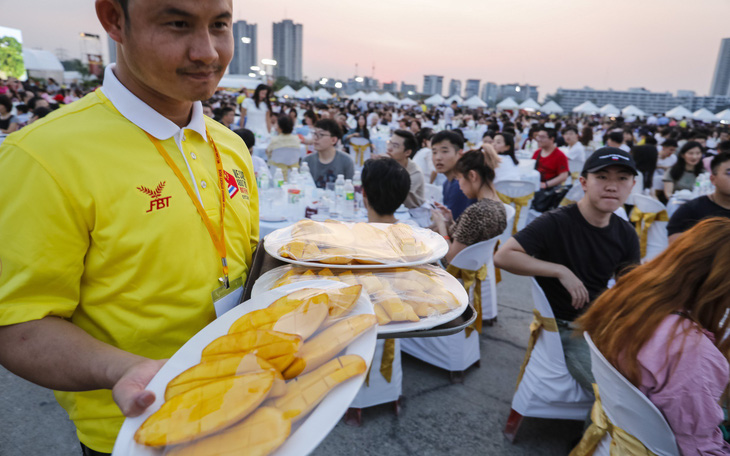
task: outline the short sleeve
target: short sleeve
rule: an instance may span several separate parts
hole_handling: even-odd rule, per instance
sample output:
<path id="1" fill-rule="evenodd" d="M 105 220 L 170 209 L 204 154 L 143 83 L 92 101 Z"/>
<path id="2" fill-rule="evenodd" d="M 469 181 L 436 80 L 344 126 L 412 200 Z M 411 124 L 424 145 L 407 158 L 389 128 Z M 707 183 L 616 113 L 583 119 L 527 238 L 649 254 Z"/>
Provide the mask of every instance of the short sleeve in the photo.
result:
<path id="1" fill-rule="evenodd" d="M 624 241 L 623 245 L 626 245 L 626 250 L 615 272 L 617 276 L 618 276 L 625 272 L 627 267 L 638 265 L 641 260 L 641 255 L 639 239 L 635 231 L 630 227 L 628 227 L 625 232 Z M 628 225 L 625 221 L 619 220 L 620 223 Z"/>
<path id="2" fill-rule="evenodd" d="M 697 221 L 692 211 L 691 204 L 685 203 L 676 210 L 671 217 L 667 225 L 667 233 L 669 237 L 675 234 L 682 233 L 690 228 Z"/>
<path id="3" fill-rule="evenodd" d="M 9 325 L 39 319 L 51 315 L 70 318 L 79 302 L 81 277 L 84 269 L 84 260 L 89 244 L 89 231 L 80 211 L 72 202 L 54 177 L 25 151 L 14 145 L 6 144 L 0 150 L 0 201 L 4 202 L 0 215 L 0 297 L 0 326 Z"/>
<path id="4" fill-rule="evenodd" d="M 456 241 L 468 246 L 478 243 L 481 239 L 478 227 L 481 222 L 480 219 L 483 214 L 479 209 L 478 205 L 474 204 L 466 209 L 459 218 L 453 231 L 452 237 Z"/>
<path id="5" fill-rule="evenodd" d="M 674 182 L 674 180 L 671 176 L 669 170 L 667 170 L 664 174 L 662 180 L 664 182 Z"/>
<path id="6" fill-rule="evenodd" d="M 551 239 L 555 239 L 554 235 L 556 228 L 552 213 L 545 213 L 514 235 L 515 240 L 519 243 L 528 255 L 538 257 L 543 253 L 547 251 L 548 243 Z"/>
<path id="7" fill-rule="evenodd" d="M 557 170 L 558 174 L 569 171 L 568 159 L 565 154 L 562 153 L 558 155 L 557 166 Z"/>

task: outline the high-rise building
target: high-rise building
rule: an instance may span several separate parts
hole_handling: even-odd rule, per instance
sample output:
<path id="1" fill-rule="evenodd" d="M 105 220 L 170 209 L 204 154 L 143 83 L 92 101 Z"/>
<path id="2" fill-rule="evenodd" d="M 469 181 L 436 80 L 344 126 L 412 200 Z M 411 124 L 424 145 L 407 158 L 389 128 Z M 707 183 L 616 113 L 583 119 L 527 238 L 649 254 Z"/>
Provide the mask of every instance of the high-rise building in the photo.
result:
<path id="1" fill-rule="evenodd" d="M 273 58 L 278 62 L 274 69 L 274 77 L 285 77 L 294 81 L 302 81 L 302 54 L 303 32 L 303 26 L 287 19 L 281 22 L 273 24 Z"/>
<path id="2" fill-rule="evenodd" d="M 407 95 L 406 96 L 415 94 L 417 91 L 416 85 L 414 84 L 408 84 L 404 82 L 401 82 L 400 91 L 403 95 Z"/>
<path id="3" fill-rule="evenodd" d="M 504 84 L 499 86 L 498 100 L 500 101 L 509 97 L 513 98 L 518 104 L 530 98 L 537 101 L 538 95 L 537 86 L 533 86 L 526 84 L 522 85 L 518 84 Z"/>
<path id="4" fill-rule="evenodd" d="M 488 106 L 492 107 L 496 106 L 498 94 L 499 89 L 497 84 L 493 82 L 486 82 L 482 88 L 481 99 L 488 104 Z"/>
<path id="5" fill-rule="evenodd" d="M 568 112 L 585 101 L 590 101 L 600 107 L 610 103 L 620 109 L 632 104 L 649 114 L 666 112 L 680 104 L 691 111 L 695 111 L 701 108 L 705 108 L 713 112 L 717 112 L 730 107 L 730 95 L 697 96 L 691 91 L 679 90 L 675 97 L 669 92 L 652 92 L 645 89 L 635 88 L 623 91 L 609 90 L 597 90 L 587 87 L 581 89 L 567 89 L 559 88 L 556 93 L 556 100 L 564 110 Z"/>
<path id="6" fill-rule="evenodd" d="M 462 84 L 460 80 L 452 79 L 451 80 L 449 84 L 448 97 L 451 97 L 455 95 L 461 96 L 461 92 Z"/>
<path id="7" fill-rule="evenodd" d="M 384 91 L 390 92 L 392 93 L 396 93 L 398 89 L 398 85 L 397 82 L 393 81 L 388 83 L 383 83 L 382 87 Z"/>
<path id="8" fill-rule="evenodd" d="M 257 24 L 249 24 L 245 21 L 238 21 L 233 24 L 232 28 L 234 39 L 234 52 L 233 57 L 229 66 L 229 74 L 247 74 L 251 72 L 251 66 L 258 66 L 257 49 Z"/>
<path id="9" fill-rule="evenodd" d="M 722 40 L 710 92 L 710 95 L 730 95 L 730 38 L 726 38 Z"/>
<path id="10" fill-rule="evenodd" d="M 466 82 L 465 90 L 464 94 L 464 98 L 467 99 L 479 94 L 479 89 L 481 81 L 478 79 L 468 79 Z"/>
<path id="11" fill-rule="evenodd" d="M 425 75 L 423 89 L 422 93 L 426 95 L 432 95 L 436 94 L 441 95 L 443 91 L 443 76 L 431 75 Z"/>

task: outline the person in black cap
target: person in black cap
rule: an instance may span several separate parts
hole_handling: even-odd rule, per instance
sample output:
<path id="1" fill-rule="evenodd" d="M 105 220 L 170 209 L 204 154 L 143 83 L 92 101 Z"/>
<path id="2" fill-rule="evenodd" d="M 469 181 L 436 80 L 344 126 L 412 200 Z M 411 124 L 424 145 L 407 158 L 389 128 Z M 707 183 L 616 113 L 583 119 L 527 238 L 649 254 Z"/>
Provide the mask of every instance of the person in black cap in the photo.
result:
<path id="1" fill-rule="evenodd" d="M 565 206 L 543 214 L 509 240 L 497 252 L 494 258 L 495 266 L 519 275 L 534 276 L 545 293 L 557 321 L 568 369 L 575 379 L 590 393 L 594 382 L 590 367 L 590 352 L 583 338 L 572 338 L 573 321 L 580 316 L 607 286 L 610 279 L 621 273 L 623 269 L 640 261 L 639 239 L 633 226 L 613 213 L 625 203 L 635 183 L 636 165 L 630 154 L 618 148 L 604 147 L 594 152 L 585 163 L 579 180 L 585 194 L 576 204 Z"/>

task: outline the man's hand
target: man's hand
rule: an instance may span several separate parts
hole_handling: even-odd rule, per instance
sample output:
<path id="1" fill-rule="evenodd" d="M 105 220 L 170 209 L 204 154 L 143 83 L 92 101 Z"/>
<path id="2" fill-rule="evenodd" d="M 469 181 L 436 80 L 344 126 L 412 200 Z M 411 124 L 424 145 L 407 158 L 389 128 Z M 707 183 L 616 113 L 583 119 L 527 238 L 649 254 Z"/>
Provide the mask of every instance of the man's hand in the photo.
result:
<path id="1" fill-rule="evenodd" d="M 148 384 L 154 376 L 161 368 L 167 360 L 144 360 L 128 368 L 119 379 L 114 386 L 112 392 L 113 398 L 125 416 L 130 417 L 136 417 L 143 413 L 155 400 L 155 394 L 145 389 Z"/>
<path id="2" fill-rule="evenodd" d="M 589 294 L 583 283 L 576 277 L 574 273 L 564 266 L 563 270 L 558 277 L 559 281 L 570 294 L 572 298 L 572 306 L 576 309 L 582 309 L 589 301 Z"/>

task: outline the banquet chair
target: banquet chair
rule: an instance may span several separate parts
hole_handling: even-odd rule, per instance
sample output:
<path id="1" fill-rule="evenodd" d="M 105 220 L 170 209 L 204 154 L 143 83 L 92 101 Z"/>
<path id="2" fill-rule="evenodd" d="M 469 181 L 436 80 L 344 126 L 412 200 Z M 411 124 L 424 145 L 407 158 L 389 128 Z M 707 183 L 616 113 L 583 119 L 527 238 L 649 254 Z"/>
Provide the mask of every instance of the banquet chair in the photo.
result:
<path id="1" fill-rule="evenodd" d="M 499 235 L 499 241 L 500 245 L 504 245 L 504 244 L 512 235 L 513 226 L 515 222 L 515 216 L 516 212 L 515 208 L 508 204 L 503 203 L 505 207 L 507 224 L 505 229 L 501 235 Z"/>
<path id="2" fill-rule="evenodd" d="M 552 310 L 542 289 L 532 277 L 532 293 L 534 304 L 534 319 L 530 326 L 530 341 L 517 383 L 517 387 L 513 397 L 511 410 L 504 431 L 505 435 L 512 443 L 524 417 L 583 420 L 587 417 L 593 403 L 593 396 L 580 386 L 568 371 L 560 337 Z M 534 345 L 531 352 L 529 348 Z"/>
<path id="3" fill-rule="evenodd" d="M 570 189 L 566 194 L 560 204 L 560 206 L 564 206 L 576 203 L 583 197 L 585 193 L 580 182 L 576 181 Z"/>
<path id="4" fill-rule="evenodd" d="M 495 246 L 499 238 L 495 237 L 468 247 L 457 254 L 451 262 L 448 271 L 468 287 L 469 298 L 478 313 L 474 328 L 470 327 L 454 335 L 436 337 L 403 339 L 401 345 L 402 351 L 425 362 L 449 371 L 452 382 L 463 380 L 463 372 L 480 360 L 479 334 L 481 330 L 483 318 L 493 319 L 497 317 L 497 305 L 495 271 L 493 260 Z M 475 273 L 476 277 L 468 278 L 469 273 Z"/>
<path id="5" fill-rule="evenodd" d="M 431 201 L 435 201 L 443 204 L 443 187 L 437 185 L 426 183 L 425 186 L 425 196 L 426 200 Z"/>
<path id="6" fill-rule="evenodd" d="M 642 261 L 648 261 L 659 255 L 663 251 L 667 248 L 668 244 L 667 229 L 668 218 L 666 207 L 660 202 L 648 196 L 640 194 L 634 194 L 634 208 L 630 215 L 630 221 L 635 224 L 640 243 Z"/>
<path id="7" fill-rule="evenodd" d="M 640 173 L 635 176 L 635 184 L 632 190 L 627 199 L 625 204 L 630 205 L 635 205 L 635 201 L 634 199 L 635 195 L 640 194 L 638 195 L 643 195 L 643 181 L 644 183 L 643 175 Z"/>
<path id="8" fill-rule="evenodd" d="M 357 425 L 361 424 L 361 409 L 387 403 L 393 403 L 393 409 L 397 416 L 400 411 L 400 399 L 402 392 L 402 372 L 400 339 L 378 339 L 370 371 L 356 396 L 352 402 L 346 416 L 346 422 Z M 383 372 L 388 364 L 391 370 L 384 371 L 391 377 L 387 379 Z M 390 354 L 392 358 L 385 356 L 386 350 L 393 350 Z"/>
<path id="9" fill-rule="evenodd" d="M 584 335 L 590 349 L 593 375 L 596 381 L 594 387 L 598 393 L 596 403 L 592 412 L 594 424 L 600 432 L 592 438 L 587 438 L 596 447 L 594 455 L 609 456 L 611 446 L 623 446 L 618 442 L 623 441 L 627 433 L 653 454 L 660 456 L 679 456 L 680 454 L 673 432 L 660 411 L 647 397 L 612 366 L 594 344 L 586 331 Z M 612 443 L 612 437 L 617 433 L 622 435 Z"/>
<path id="10" fill-rule="evenodd" d="M 283 147 L 272 150 L 271 156 L 268 162 L 272 175 L 274 175 L 277 168 L 281 168 L 285 180 L 288 179 L 288 173 L 290 169 L 299 167 L 299 161 L 301 153 L 300 148 Z"/>
<path id="11" fill-rule="evenodd" d="M 500 199 L 506 204 L 514 205 L 516 211 L 515 218 L 513 225 L 512 234 L 516 233 L 520 229 L 526 224 L 520 222 L 527 219 L 529 208 L 536 189 L 535 184 L 531 182 L 516 180 L 502 180 L 494 183 L 495 188 Z"/>
<path id="12" fill-rule="evenodd" d="M 584 164 L 584 160 L 568 160 L 569 175 L 570 179 L 570 184 L 574 185 L 577 181 L 583 169 Z"/>
<path id="13" fill-rule="evenodd" d="M 352 137 L 349 141 L 349 153 L 355 164 L 356 168 L 362 168 L 365 160 L 367 160 L 373 154 L 373 146 L 369 139 L 361 137 Z"/>

